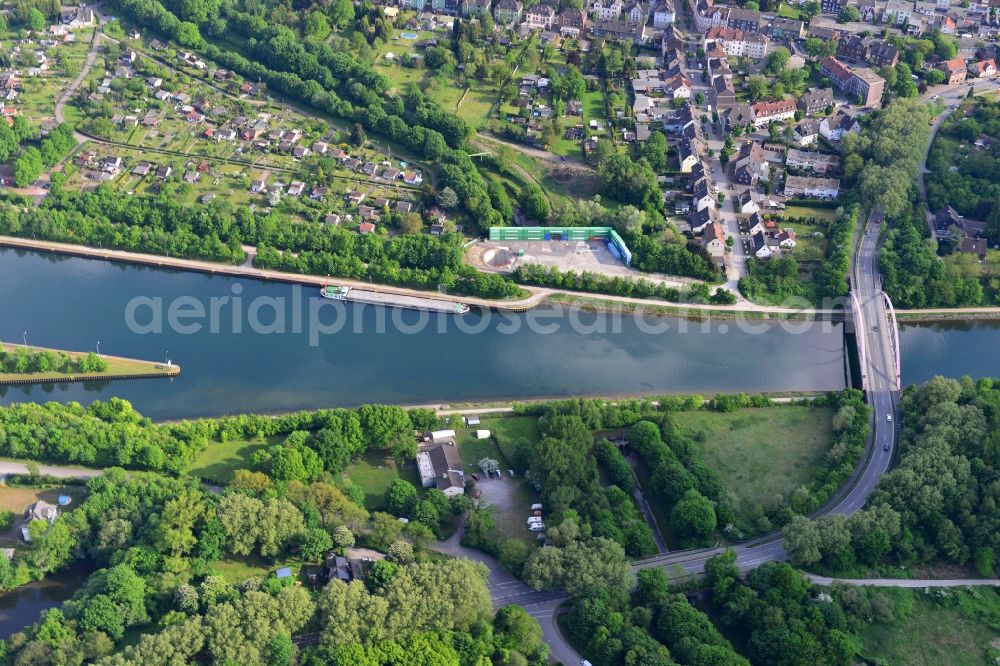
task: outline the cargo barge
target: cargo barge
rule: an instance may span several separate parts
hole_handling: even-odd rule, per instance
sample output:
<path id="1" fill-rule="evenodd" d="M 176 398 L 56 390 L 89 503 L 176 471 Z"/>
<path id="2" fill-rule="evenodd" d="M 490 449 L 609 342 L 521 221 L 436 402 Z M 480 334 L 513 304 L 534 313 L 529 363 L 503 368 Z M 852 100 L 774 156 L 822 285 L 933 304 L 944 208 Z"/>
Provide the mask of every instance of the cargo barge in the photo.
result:
<path id="1" fill-rule="evenodd" d="M 435 312 L 457 314 L 465 314 L 471 310 L 467 304 L 438 299 L 403 295 L 379 292 L 344 286 L 327 285 L 322 288 L 321 297 L 333 300 L 356 302 L 389 307 L 396 307 Z"/>

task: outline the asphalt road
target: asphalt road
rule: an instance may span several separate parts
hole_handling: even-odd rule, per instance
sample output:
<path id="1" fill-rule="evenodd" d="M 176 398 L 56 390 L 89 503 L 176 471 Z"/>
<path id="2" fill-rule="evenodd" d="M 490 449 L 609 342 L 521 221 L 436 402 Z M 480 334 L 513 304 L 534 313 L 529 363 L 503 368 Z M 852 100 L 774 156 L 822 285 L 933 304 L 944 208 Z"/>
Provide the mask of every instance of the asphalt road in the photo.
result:
<path id="1" fill-rule="evenodd" d="M 868 401 L 873 408 L 873 427 L 863 460 L 848 485 L 815 515 L 838 514 L 848 515 L 863 507 L 880 479 L 890 466 L 895 447 L 897 424 L 896 411 L 898 388 L 891 328 L 881 288 L 881 279 L 878 269 L 878 233 L 882 216 L 875 210 L 862 234 L 861 244 L 853 270 L 853 285 L 860 309 L 857 328 L 864 353 L 864 373 L 867 378 Z M 780 532 L 774 532 L 733 548 L 740 571 L 747 571 L 769 561 L 788 559 Z M 659 566 L 668 567 L 676 577 L 683 572 L 695 575 L 703 573 L 706 561 L 724 551 L 723 547 L 695 551 L 675 552 L 642 560 L 635 564 L 634 570 Z"/>

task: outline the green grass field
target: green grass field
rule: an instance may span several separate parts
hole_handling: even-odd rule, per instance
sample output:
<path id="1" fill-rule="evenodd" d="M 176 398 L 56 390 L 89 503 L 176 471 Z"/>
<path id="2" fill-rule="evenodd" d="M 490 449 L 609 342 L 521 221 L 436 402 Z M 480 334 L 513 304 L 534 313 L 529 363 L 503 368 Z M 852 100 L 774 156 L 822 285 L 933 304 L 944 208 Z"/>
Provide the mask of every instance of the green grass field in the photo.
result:
<path id="1" fill-rule="evenodd" d="M 501 453 L 509 461 L 513 454 L 514 446 L 519 439 L 524 438 L 532 442 L 536 442 L 540 439 L 537 418 L 532 416 L 511 416 L 503 417 L 482 418 L 481 428 L 491 430 L 493 437 L 496 441 Z"/>
<path id="2" fill-rule="evenodd" d="M 398 477 L 409 481 L 420 489 L 421 483 L 414 464 L 400 469 L 390 455 L 386 456 L 386 451 L 369 451 L 361 458 L 353 463 L 345 470 L 344 475 L 348 477 L 365 491 L 365 508 L 370 511 L 381 510 L 384 505 L 384 493 L 391 482 Z"/>
<path id="3" fill-rule="evenodd" d="M 779 17 L 795 20 L 800 20 L 800 12 L 798 9 L 787 4 L 782 3 L 779 8 L 778 13 Z"/>
<path id="4" fill-rule="evenodd" d="M 722 413 L 709 411 L 681 412 L 675 415 L 676 422 L 693 437 L 699 456 L 717 472 L 737 514 L 742 516 L 754 504 L 769 506 L 777 493 L 786 497 L 797 487 L 810 481 L 813 471 L 833 444 L 832 409 L 806 406 L 783 406 L 756 409 L 742 409 L 732 413 Z"/>
<path id="5" fill-rule="evenodd" d="M 508 468 L 516 442 L 522 437 L 536 443 L 539 438 L 537 418 L 528 416 L 511 416 L 507 417 L 482 417 L 480 425 L 467 428 L 462 424 L 456 426 L 456 438 L 463 464 L 471 471 L 478 471 L 478 461 L 485 457 L 498 459 L 504 472 Z M 480 440 L 475 437 L 476 430 L 488 430 L 492 433 L 490 438 Z"/>
<path id="6" fill-rule="evenodd" d="M 228 483 L 237 469 L 248 469 L 250 465 L 250 458 L 255 451 L 271 444 L 280 443 L 280 438 L 272 438 L 266 441 L 256 440 L 237 440 L 225 442 L 211 442 L 194 463 L 189 471 L 191 475 L 221 483 Z"/>
<path id="7" fill-rule="evenodd" d="M 868 660 L 888 664 L 905 664 L 909 666 L 969 666 L 995 663 L 1000 656 L 1000 596 L 994 588 L 978 587 L 970 591 L 965 589 L 948 589 L 940 600 L 933 599 L 939 593 L 933 590 L 929 596 L 921 590 L 883 589 L 878 591 L 893 599 L 898 615 L 908 606 L 912 606 L 904 617 L 898 617 L 892 625 L 870 623 L 863 635 L 863 656 Z"/>
<path id="8" fill-rule="evenodd" d="M 223 560 L 212 564 L 211 567 L 217 574 L 223 576 L 229 583 L 238 583 L 253 577 L 264 578 L 284 566 L 292 566 L 293 575 L 298 575 L 300 564 L 292 561 L 270 564 L 257 558 L 249 558 L 242 560 Z"/>
<path id="9" fill-rule="evenodd" d="M 781 222 L 780 227 L 785 228 L 791 228 L 795 231 L 797 244 L 792 255 L 798 260 L 822 260 L 826 255 L 828 243 L 825 225 L 808 225 L 796 223 L 789 223 Z M 817 232 L 820 236 L 816 237 Z"/>
<path id="10" fill-rule="evenodd" d="M 806 206 L 794 205 L 788 205 L 785 211 L 785 217 L 813 217 L 819 220 L 823 220 L 831 222 L 837 220 L 836 208 L 827 208 Z"/>

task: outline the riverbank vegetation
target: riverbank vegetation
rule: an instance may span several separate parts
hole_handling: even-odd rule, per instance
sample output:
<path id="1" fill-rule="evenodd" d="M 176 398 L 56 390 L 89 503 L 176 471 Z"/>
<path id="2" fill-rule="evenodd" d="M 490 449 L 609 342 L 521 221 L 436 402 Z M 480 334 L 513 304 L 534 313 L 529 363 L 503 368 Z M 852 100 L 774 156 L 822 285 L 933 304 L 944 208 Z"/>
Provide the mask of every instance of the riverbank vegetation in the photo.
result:
<path id="1" fill-rule="evenodd" d="M 105 402 L 97 401 L 85 408 L 77 403 L 43 405 L 22 403 L 0 408 L 0 421 L 4 434 L 0 444 L 0 455 L 48 462 L 80 464 L 99 467 L 116 466 L 177 474 L 186 472 L 205 449 L 222 442 L 276 439 L 281 441 L 256 452 L 254 458 L 260 467 L 275 466 L 275 446 L 290 450 L 280 454 L 282 464 L 277 464 L 279 481 L 308 480 L 322 472 L 339 473 L 355 458 L 370 449 L 381 449 L 400 459 L 412 458 L 416 450 L 413 430 L 426 430 L 440 423 L 430 410 L 405 410 L 398 407 L 367 405 L 359 408 L 302 412 L 276 417 L 249 415 L 162 424 L 154 424 L 135 410 L 127 400 L 113 398 Z"/>
<path id="2" fill-rule="evenodd" d="M 514 273 L 514 280 L 518 283 L 552 288 L 637 298 L 656 299 L 677 303 L 710 303 L 716 305 L 733 305 L 737 300 L 733 293 L 721 287 L 710 293 L 708 284 L 701 282 L 693 283 L 684 289 L 669 286 L 665 283 L 656 283 L 643 278 L 611 277 L 603 274 L 586 271 L 579 274 L 572 270 L 564 272 L 555 267 L 547 267 L 532 263 L 518 265 Z"/>
<path id="3" fill-rule="evenodd" d="M 846 517 L 833 515 L 813 522 L 797 519 L 785 528 L 785 540 L 793 563 L 836 573 L 861 573 L 875 569 L 909 576 L 915 566 L 941 564 L 967 568 L 986 578 L 995 576 L 1000 543 L 1000 484 L 995 480 L 1000 463 L 1000 390 L 992 380 L 955 380 L 938 377 L 923 385 L 907 387 L 900 403 L 904 428 L 899 443 L 899 464 L 881 479 L 866 509 Z"/>

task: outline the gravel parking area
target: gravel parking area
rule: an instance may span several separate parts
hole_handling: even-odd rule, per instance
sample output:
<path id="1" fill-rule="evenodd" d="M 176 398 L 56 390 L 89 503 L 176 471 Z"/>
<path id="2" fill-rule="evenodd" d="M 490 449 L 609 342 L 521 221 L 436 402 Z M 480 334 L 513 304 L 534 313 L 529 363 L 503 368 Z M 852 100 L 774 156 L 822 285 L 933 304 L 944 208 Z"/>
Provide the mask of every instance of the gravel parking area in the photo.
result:
<path id="1" fill-rule="evenodd" d="M 512 272 L 520 264 L 531 263 L 555 267 L 564 272 L 572 270 L 577 273 L 588 272 L 597 273 L 613 277 L 642 278 L 658 283 L 662 282 L 674 286 L 680 286 L 693 281 L 683 278 L 651 273 L 644 273 L 628 267 L 612 255 L 603 241 L 482 241 L 470 247 L 467 257 L 470 263 L 480 269 L 495 272 Z M 491 265 L 490 261 L 502 253 L 506 255 L 505 249 L 515 256 L 512 264 L 503 260 L 503 266 Z M 523 256 L 516 256 L 519 251 L 523 251 Z"/>

